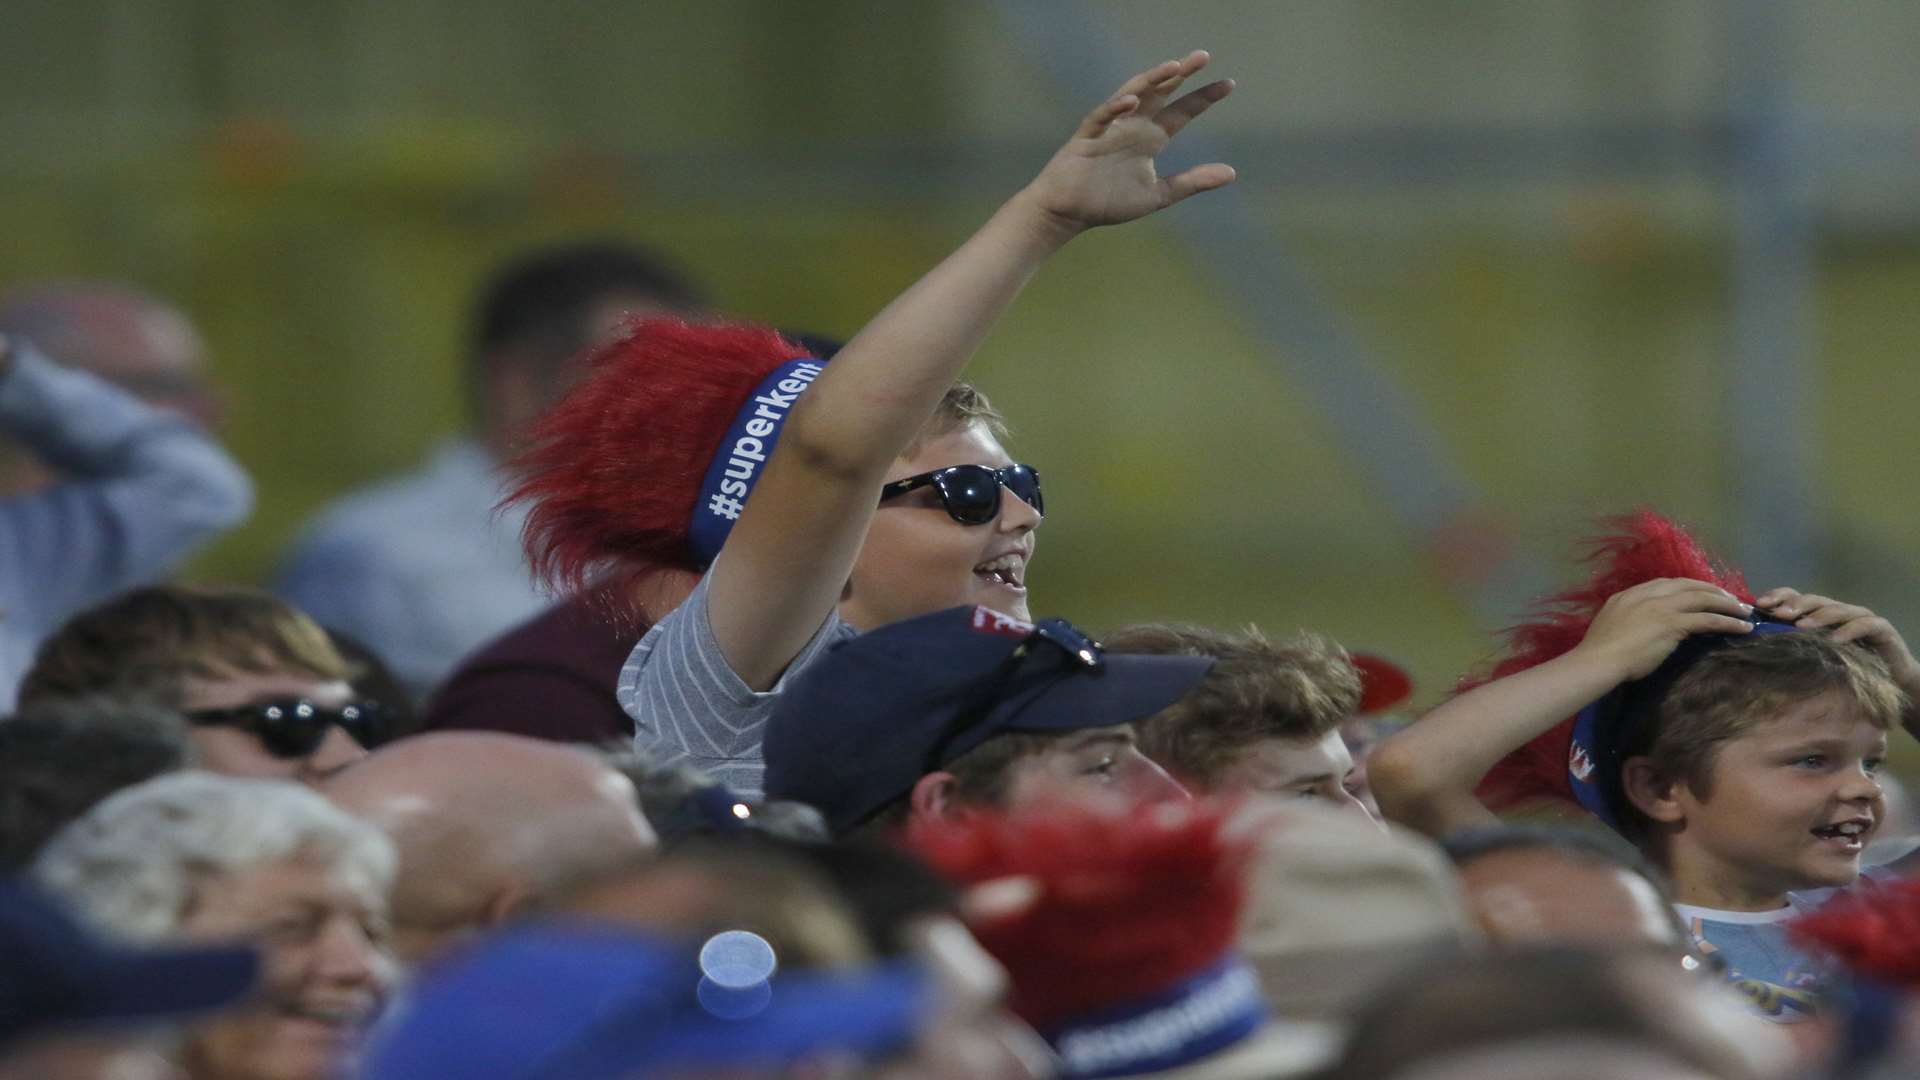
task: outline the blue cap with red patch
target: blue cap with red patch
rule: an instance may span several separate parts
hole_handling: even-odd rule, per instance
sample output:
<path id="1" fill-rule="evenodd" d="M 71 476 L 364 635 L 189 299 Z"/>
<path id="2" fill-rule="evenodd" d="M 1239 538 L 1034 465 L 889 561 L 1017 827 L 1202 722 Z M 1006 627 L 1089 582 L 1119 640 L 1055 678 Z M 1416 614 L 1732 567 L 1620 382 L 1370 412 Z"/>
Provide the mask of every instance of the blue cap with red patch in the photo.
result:
<path id="1" fill-rule="evenodd" d="M 1062 618 L 1033 624 L 978 606 L 955 608 L 893 623 L 837 644 L 784 688 L 763 740 L 767 797 L 802 801 L 822 810 L 834 835 L 842 834 L 910 791 L 921 778 L 1003 732 L 1064 732 L 1120 725 L 1148 717 L 1183 697 L 1215 664 L 1213 657 L 1107 655 L 1098 642 Z"/>

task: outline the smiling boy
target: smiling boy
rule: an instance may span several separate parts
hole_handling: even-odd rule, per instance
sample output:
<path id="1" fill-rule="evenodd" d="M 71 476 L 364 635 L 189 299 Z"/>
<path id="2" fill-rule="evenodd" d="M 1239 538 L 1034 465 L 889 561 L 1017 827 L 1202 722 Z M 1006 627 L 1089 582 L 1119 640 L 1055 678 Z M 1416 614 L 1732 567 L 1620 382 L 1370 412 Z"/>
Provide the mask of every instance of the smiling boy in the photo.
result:
<path id="1" fill-rule="evenodd" d="M 615 695 L 634 722 L 638 746 L 661 759 L 692 762 L 743 794 L 758 795 L 765 769 L 760 741 L 785 685 L 839 642 L 886 624 L 958 605 L 981 605 L 1023 620 L 1028 614 L 1028 567 L 1045 510 L 1038 473 L 1008 456 L 994 410 L 957 376 L 1001 314 L 1049 256 L 1089 229 L 1135 221 L 1235 179 L 1230 166 L 1211 162 L 1162 177 L 1154 164 L 1173 138 L 1233 89 L 1228 79 L 1179 92 L 1210 60 L 1197 51 L 1138 73 L 1089 114 L 1049 162 L 965 243 L 879 313 L 829 361 L 809 358 L 769 329 L 645 321 L 595 356 L 593 372 L 536 427 L 514 497 L 531 503 L 525 537 L 533 566 L 566 587 L 613 580 L 631 606 L 664 612 L 623 665 Z"/>
<path id="2" fill-rule="evenodd" d="M 1782 924 L 1861 877 L 1861 856 L 1885 812 L 1877 778 L 1894 724 L 1915 728 L 1912 696 L 1920 687 L 1920 666 L 1891 624 L 1864 608 L 1781 588 L 1747 601 L 1739 576 L 1716 572 L 1683 532 L 1650 514 L 1604 549 L 1613 557 L 1589 588 L 1563 595 L 1558 612 L 1516 632 L 1517 653 L 1485 684 L 1463 693 L 1382 744 L 1371 763 L 1374 786 L 1386 815 L 1437 836 L 1492 818 L 1476 795 L 1501 808 L 1543 798 L 1573 801 L 1620 832 L 1667 872 L 1697 948 L 1725 960 L 1729 976 L 1770 1019 L 1786 1022 L 1808 1017 L 1817 1004 L 1822 965 L 1788 943 Z M 1621 577 L 1662 565 L 1697 575 L 1628 582 Z"/>

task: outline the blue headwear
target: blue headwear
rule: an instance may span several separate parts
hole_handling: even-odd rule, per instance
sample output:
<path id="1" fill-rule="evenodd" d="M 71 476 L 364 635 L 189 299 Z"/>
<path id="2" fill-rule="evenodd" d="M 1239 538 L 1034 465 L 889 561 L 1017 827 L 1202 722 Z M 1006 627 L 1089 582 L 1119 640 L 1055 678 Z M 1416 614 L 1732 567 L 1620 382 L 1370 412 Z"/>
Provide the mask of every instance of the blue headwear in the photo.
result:
<path id="1" fill-rule="evenodd" d="M 795 402 L 824 369 L 825 360 L 803 357 L 779 365 L 763 380 L 740 409 L 712 458 L 696 499 L 687 539 L 695 563 L 704 569 L 716 558 L 760 476 Z"/>
<path id="2" fill-rule="evenodd" d="M 1568 774 L 1571 787 L 1580 805 L 1617 831 L 1621 832 L 1627 804 L 1622 783 L 1622 769 L 1630 750 L 1641 743 L 1654 710 L 1681 675 L 1700 660 L 1748 636 L 1796 631 L 1792 624 L 1773 620 L 1754 608 L 1751 634 L 1697 634 L 1682 641 L 1662 664 L 1648 676 L 1622 684 L 1577 714 L 1569 747 Z"/>

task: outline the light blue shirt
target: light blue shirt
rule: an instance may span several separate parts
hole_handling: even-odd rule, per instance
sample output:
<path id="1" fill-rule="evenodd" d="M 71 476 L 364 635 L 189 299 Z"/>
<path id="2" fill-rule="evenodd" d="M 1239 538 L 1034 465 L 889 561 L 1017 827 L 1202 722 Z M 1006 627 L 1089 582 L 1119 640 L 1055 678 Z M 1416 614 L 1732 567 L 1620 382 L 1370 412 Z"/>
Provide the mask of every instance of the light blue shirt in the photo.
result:
<path id="1" fill-rule="evenodd" d="M 323 510 L 295 544 L 276 581 L 275 590 L 328 627 L 344 632 L 371 647 L 416 694 L 425 694 L 464 657 L 493 638 L 544 610 L 553 601 L 533 584 L 519 543 L 524 511 L 516 507 L 494 510 L 505 491 L 492 455 L 476 441 L 462 440 L 444 444 L 417 470 L 347 496 Z"/>
<path id="2" fill-rule="evenodd" d="M 0 376 L 0 429 L 62 474 L 51 487 L 0 500 L 0 712 L 13 709 L 18 686 L 40 641 L 75 613 L 119 591 L 162 577 L 194 548 L 244 521 L 252 509 L 253 489 L 243 469 L 202 430 L 180 415 L 153 407 L 91 374 L 56 365 L 16 338 L 6 373 Z"/>
<path id="3" fill-rule="evenodd" d="M 1787 893 L 1787 907 L 1763 912 L 1730 912 L 1676 903 L 1675 908 L 1687 926 L 1695 949 L 1705 955 L 1715 955 L 1724 964 L 1726 980 L 1749 999 L 1754 1013 L 1770 1021 L 1785 1024 L 1805 1021 L 1817 1015 L 1837 965 L 1792 941 L 1785 926 L 1789 921 L 1814 911 L 1842 893 L 1858 888 L 1871 888 L 1897 876 L 1882 867 L 1868 868 L 1854 886 Z"/>

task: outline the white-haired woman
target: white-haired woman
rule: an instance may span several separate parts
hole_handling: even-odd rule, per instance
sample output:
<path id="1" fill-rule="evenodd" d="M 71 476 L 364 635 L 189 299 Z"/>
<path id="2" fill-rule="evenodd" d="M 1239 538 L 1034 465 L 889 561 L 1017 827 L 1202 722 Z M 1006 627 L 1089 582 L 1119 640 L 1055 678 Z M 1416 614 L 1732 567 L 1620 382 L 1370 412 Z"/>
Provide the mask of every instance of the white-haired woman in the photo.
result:
<path id="1" fill-rule="evenodd" d="M 382 834 L 306 789 L 283 781 L 247 780 L 186 771 L 156 779 L 116 793 L 59 833 L 41 852 L 31 876 L 105 931 L 146 942 L 246 941 L 263 952 L 262 989 L 251 1001 L 196 1026 L 181 1048 L 181 1063 L 192 1080 L 319 1080 L 340 1075 L 355 1055 L 364 1028 L 384 1001 L 394 970 L 386 946 L 386 907 L 396 863 L 392 845 Z"/>

